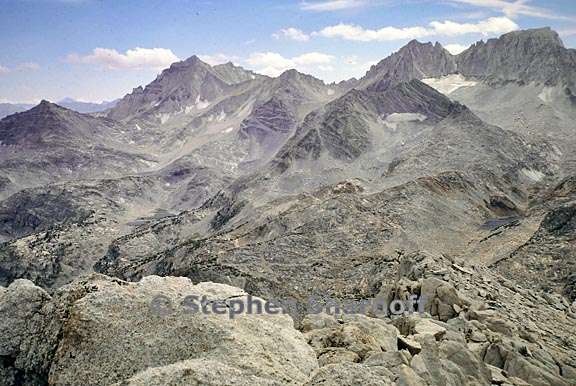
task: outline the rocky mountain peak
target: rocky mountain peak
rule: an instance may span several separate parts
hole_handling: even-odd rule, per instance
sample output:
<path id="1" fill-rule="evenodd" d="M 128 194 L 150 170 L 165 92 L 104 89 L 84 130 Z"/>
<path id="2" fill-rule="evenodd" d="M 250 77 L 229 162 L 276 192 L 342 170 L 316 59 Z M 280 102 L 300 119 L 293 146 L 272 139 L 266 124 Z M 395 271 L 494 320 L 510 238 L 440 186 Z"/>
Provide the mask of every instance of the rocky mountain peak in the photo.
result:
<path id="1" fill-rule="evenodd" d="M 413 39 L 399 50 L 400 53 L 414 52 L 418 52 L 426 50 L 438 50 L 443 49 L 443 48 L 440 43 L 436 42 L 436 44 L 434 44 L 430 42 L 422 43 L 415 39 Z"/>
<path id="2" fill-rule="evenodd" d="M 285 84 L 302 85 L 309 85 L 317 87 L 322 87 L 326 86 L 323 81 L 311 75 L 305 74 L 298 71 L 294 69 L 284 71 L 277 79 L 277 83 L 287 85 Z"/>
<path id="3" fill-rule="evenodd" d="M 500 39 L 503 41 L 512 41 L 525 42 L 529 44 L 540 46 L 541 45 L 548 45 L 564 47 L 564 45 L 558 33 L 549 27 L 543 27 L 545 28 L 527 29 L 528 30 L 515 31 L 502 35 Z"/>
<path id="4" fill-rule="evenodd" d="M 536 82 L 541 84 L 554 85 L 561 84 L 572 88 L 576 82 L 576 51 L 565 48 L 563 43 L 558 34 L 549 28 L 540 28 L 527 30 L 510 32 L 497 38 L 475 44 L 456 57 L 459 72 L 466 76 L 471 76 L 485 79 L 493 83 L 513 81 L 524 83 Z"/>
<path id="5" fill-rule="evenodd" d="M 204 63 L 197 55 L 193 55 L 191 56 L 182 62 L 189 63 Z"/>
<path id="6" fill-rule="evenodd" d="M 236 65 L 230 61 L 223 64 L 216 65 L 212 67 L 213 71 L 217 73 L 219 77 L 229 84 L 233 85 L 239 83 L 252 80 L 265 78 L 264 76 L 260 75 Z"/>
<path id="7" fill-rule="evenodd" d="M 223 93 L 229 88 L 230 84 L 225 80 L 208 64 L 195 55 L 183 61 L 173 63 L 169 68 L 164 70 L 157 78 L 143 89 L 137 89 L 120 100 L 114 108 L 110 110 L 108 117 L 118 120 L 124 120 L 132 118 L 138 115 L 147 114 L 154 112 L 168 112 L 180 111 L 185 107 L 194 105 L 201 100 L 206 101 L 212 100 Z"/>
<path id="8" fill-rule="evenodd" d="M 55 113 L 64 112 L 69 111 L 67 112 L 73 113 L 73 112 L 57 104 L 51 102 L 47 100 L 43 100 L 37 105 L 28 111 L 21 113 L 26 114 L 28 113 L 32 115 Z"/>
<path id="9" fill-rule="evenodd" d="M 412 40 L 406 45 L 395 53 L 384 59 L 370 69 L 363 78 L 359 82 L 360 87 L 375 90 L 381 90 L 398 83 L 409 81 L 412 79 L 421 79 L 429 77 L 436 77 L 446 75 L 456 71 L 456 63 L 454 57 L 438 43 L 434 44 L 430 43 L 422 43 L 416 40 Z"/>
<path id="10" fill-rule="evenodd" d="M 299 77 L 307 76 L 303 74 L 294 69 L 290 69 L 285 71 L 279 76 L 279 79 L 291 80 L 301 78 Z"/>
<path id="11" fill-rule="evenodd" d="M 38 105 L 29 110 L 9 116 L 0 121 L 0 141 L 6 145 L 16 145 L 25 147 L 38 146 L 46 146 L 68 142 L 72 143 L 89 142 L 96 142 L 99 135 L 110 130 L 109 121 L 73 111 L 43 99 Z"/>
<path id="12" fill-rule="evenodd" d="M 37 106 L 38 107 L 48 108 L 52 106 L 57 106 L 57 105 L 53 103 L 48 101 L 48 100 L 43 99 Z"/>
<path id="13" fill-rule="evenodd" d="M 161 77 L 166 74 L 170 74 L 180 72 L 189 72 L 208 71 L 211 67 L 210 65 L 204 62 L 198 57 L 198 56 L 194 55 L 183 61 L 173 63 L 170 67 L 162 72 Z"/>
<path id="14" fill-rule="evenodd" d="M 413 79 L 436 78 L 458 72 L 465 76 L 484 79 L 490 82 L 515 81 L 523 83 L 533 82 L 550 85 L 562 84 L 572 90 L 576 82 L 576 51 L 565 48 L 559 34 L 548 27 L 511 32 L 496 38 L 477 42 L 459 55 L 452 55 L 438 43 L 423 43 L 413 40 L 371 68 L 360 81 L 358 87 L 373 90 L 383 90 L 395 84 Z"/>
<path id="15" fill-rule="evenodd" d="M 229 61 L 228 62 L 220 64 L 214 66 L 214 68 L 235 68 L 240 67 L 233 64 L 235 63 Z"/>

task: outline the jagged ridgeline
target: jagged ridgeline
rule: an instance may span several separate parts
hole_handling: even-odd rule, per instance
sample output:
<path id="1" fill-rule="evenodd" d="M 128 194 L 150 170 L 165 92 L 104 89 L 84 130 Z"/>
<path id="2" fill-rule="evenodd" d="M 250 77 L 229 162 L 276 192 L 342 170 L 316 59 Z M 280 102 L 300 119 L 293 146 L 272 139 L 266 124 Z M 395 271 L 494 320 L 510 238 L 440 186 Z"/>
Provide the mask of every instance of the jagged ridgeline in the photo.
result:
<path id="1" fill-rule="evenodd" d="M 475 44 L 456 56 L 437 44 L 413 41 L 375 65 L 360 79 L 330 84 L 292 69 L 272 79 L 229 63 L 212 67 L 195 56 L 169 66 L 151 83 L 106 106 L 85 106 L 69 100 L 57 105 L 46 101 L 36 106 L 5 106 L 8 116 L 0 120 L 0 385 L 229 385 L 576 385 L 576 244 L 576 126 L 576 51 L 565 47 L 555 31 L 545 28 L 513 32 Z M 205 295 L 212 302 L 235 299 L 293 299 L 295 306 L 285 315 L 242 315 L 233 320 L 224 315 L 186 314 L 176 306 L 188 294 Z M 306 306 L 311 297 L 322 301 L 407 300 L 412 294 L 425 302 L 425 314 L 390 318 L 384 315 L 310 315 Z M 159 297 L 173 306 L 168 314 L 157 315 L 148 306 Z"/>

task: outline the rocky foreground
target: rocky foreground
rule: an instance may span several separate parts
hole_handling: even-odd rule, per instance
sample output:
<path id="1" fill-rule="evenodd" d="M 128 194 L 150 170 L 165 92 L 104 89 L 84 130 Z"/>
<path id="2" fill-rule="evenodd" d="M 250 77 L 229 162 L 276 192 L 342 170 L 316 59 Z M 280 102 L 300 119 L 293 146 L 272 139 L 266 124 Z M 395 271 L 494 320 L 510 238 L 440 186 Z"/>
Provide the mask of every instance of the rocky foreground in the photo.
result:
<path id="1" fill-rule="evenodd" d="M 572 331 L 576 320 L 576 309 L 558 296 L 543 297 L 535 291 L 521 290 L 509 281 L 481 268 L 460 266 L 441 257 L 415 253 L 399 258 L 397 280 L 384 286 L 379 296 L 387 300 L 406 299 L 413 293 L 425 300 L 424 313 L 398 316 L 309 314 L 296 324 L 289 315 L 241 314 L 232 319 L 228 315 L 190 313 L 178 305 L 187 295 L 206 296 L 208 302 L 229 302 L 248 297 L 243 290 L 223 284 L 209 283 L 194 284 L 187 278 L 149 276 L 134 284 L 97 274 L 81 278 L 51 294 L 27 280 L 16 280 L 6 288 L 0 288 L 0 385 L 339 385 L 574 385 L 576 381 L 576 342 Z M 154 305 L 159 297 L 172 304 L 169 312 L 160 312 Z"/>

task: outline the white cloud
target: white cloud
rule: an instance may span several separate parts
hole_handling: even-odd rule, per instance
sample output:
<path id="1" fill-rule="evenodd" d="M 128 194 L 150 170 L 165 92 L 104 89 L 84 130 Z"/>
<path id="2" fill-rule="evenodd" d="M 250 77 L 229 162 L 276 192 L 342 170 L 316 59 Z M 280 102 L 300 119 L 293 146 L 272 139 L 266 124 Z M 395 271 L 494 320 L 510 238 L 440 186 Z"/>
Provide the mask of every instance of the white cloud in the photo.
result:
<path id="1" fill-rule="evenodd" d="M 199 55 L 199 58 L 203 61 L 213 66 L 215 65 L 222 64 L 230 62 L 235 62 L 238 58 L 234 56 L 229 56 L 225 54 L 221 53 L 215 53 L 217 54 L 209 55 Z"/>
<path id="2" fill-rule="evenodd" d="M 282 29 L 276 33 L 275 32 L 272 36 L 276 39 L 281 39 L 283 38 L 296 41 L 304 42 L 309 40 L 310 36 L 305 33 L 301 30 L 300 30 L 296 28 L 290 27 L 288 28 Z"/>
<path id="3" fill-rule="evenodd" d="M 318 52 L 311 52 L 290 58 L 286 58 L 279 54 L 274 52 L 260 52 L 251 54 L 246 61 L 249 65 L 253 67 L 256 71 L 269 76 L 278 76 L 283 72 L 290 69 L 297 69 L 304 72 L 317 70 L 322 71 L 331 71 L 330 64 L 335 57 Z"/>
<path id="4" fill-rule="evenodd" d="M 24 71 L 36 71 L 40 69 L 40 65 L 34 62 L 27 62 L 19 64 L 16 68 L 19 70 Z"/>
<path id="5" fill-rule="evenodd" d="M 330 38 L 341 38 L 346 40 L 359 41 L 379 41 L 396 40 L 417 38 L 429 35 L 429 31 L 423 27 L 410 27 L 406 28 L 386 27 L 376 30 L 365 29 L 362 27 L 355 25 L 341 23 L 337 25 L 325 27 L 320 31 L 313 34 Z"/>
<path id="6" fill-rule="evenodd" d="M 15 70 L 16 71 L 36 71 L 40 69 L 40 67 L 37 63 L 31 62 L 25 62 L 14 66 L 14 67 L 10 68 L 0 65 L 0 75 L 7 74 Z"/>
<path id="7" fill-rule="evenodd" d="M 139 47 L 127 50 L 124 54 L 120 53 L 114 49 L 102 48 L 95 48 L 90 55 L 82 56 L 75 54 L 68 55 L 66 59 L 69 63 L 80 64 L 96 64 L 109 69 L 162 69 L 179 60 L 177 56 L 169 49 L 161 48 L 142 48 Z"/>
<path id="8" fill-rule="evenodd" d="M 486 35 L 504 33 L 519 29 L 519 26 L 513 21 L 506 17 L 493 17 L 474 23 L 460 23 L 449 21 L 440 22 L 436 21 L 431 22 L 428 27 L 419 26 L 400 28 L 387 26 L 376 30 L 365 29 L 361 26 L 346 24 L 341 24 L 326 27 L 319 31 L 312 34 L 330 38 L 340 38 L 346 40 L 370 42 L 368 41 L 386 41 L 416 39 L 431 36 L 454 36 L 475 33 Z"/>
<path id="9" fill-rule="evenodd" d="M 298 65 L 307 65 L 322 64 L 326 64 L 332 62 L 333 56 L 317 52 L 308 53 L 292 58 L 292 61 Z"/>
<path id="10" fill-rule="evenodd" d="M 468 49 L 468 46 L 463 45 L 459 44 L 448 44 L 443 46 L 446 50 L 450 52 L 451 54 L 456 55 Z"/>
<path id="11" fill-rule="evenodd" d="M 327 12 L 343 10 L 348 9 L 359 8 L 367 5 L 369 1 L 365 0 L 326 0 L 328 1 L 306 2 L 302 2 L 300 6 L 302 10 L 318 12 Z"/>
<path id="12" fill-rule="evenodd" d="M 462 35 L 471 33 L 488 34 L 495 34 L 504 33 L 519 29 L 519 26 L 512 20 L 506 17 L 493 17 L 477 22 L 479 23 L 460 23 L 449 21 L 440 22 L 436 21 L 431 22 L 430 25 L 433 29 L 433 35 L 454 36 Z"/>
<path id="13" fill-rule="evenodd" d="M 526 4 L 530 0 L 515 0 L 511 1 L 505 0 L 450 0 L 451 2 L 486 8 L 502 13 L 507 16 L 513 18 L 519 15 L 551 19 L 573 19 L 570 17 L 557 15 L 547 9 Z"/>

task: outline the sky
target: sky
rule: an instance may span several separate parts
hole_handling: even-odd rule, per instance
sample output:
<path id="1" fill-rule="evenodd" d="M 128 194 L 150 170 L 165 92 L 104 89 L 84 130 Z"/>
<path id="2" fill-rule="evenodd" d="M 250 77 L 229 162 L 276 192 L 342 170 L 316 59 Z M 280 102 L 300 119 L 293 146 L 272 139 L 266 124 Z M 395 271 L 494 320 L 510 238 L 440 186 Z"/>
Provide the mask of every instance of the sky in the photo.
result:
<path id="1" fill-rule="evenodd" d="M 439 42 L 452 52 L 457 53 L 478 40 L 492 38 L 513 30 L 549 26 L 558 32 L 567 47 L 576 48 L 576 0 L 239 0 L 0 0 L 0 102 L 18 102 L 35 103 L 42 99 L 57 101 L 69 97 L 79 100 L 97 102 L 121 97 L 136 87 L 147 84 L 172 63 L 196 55 L 212 65 L 229 61 L 260 73 L 275 76 L 290 68 L 311 74 L 327 82 L 361 77 L 370 67 L 411 40 Z"/>

